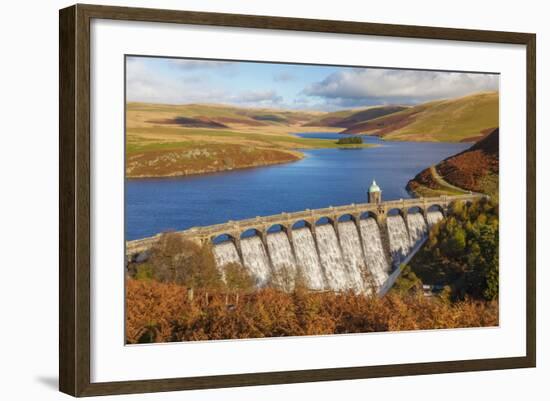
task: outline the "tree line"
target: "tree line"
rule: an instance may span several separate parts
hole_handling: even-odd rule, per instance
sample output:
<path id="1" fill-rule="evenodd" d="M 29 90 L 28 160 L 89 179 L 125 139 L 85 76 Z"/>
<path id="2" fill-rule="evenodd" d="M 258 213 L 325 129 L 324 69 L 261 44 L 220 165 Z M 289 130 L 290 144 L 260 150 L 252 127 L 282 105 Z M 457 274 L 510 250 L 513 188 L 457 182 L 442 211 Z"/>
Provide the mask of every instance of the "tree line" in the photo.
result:
<path id="1" fill-rule="evenodd" d="M 351 136 L 349 137 L 345 137 L 338 139 L 336 143 L 339 144 L 362 144 L 363 142 L 363 138 L 360 136 Z"/>

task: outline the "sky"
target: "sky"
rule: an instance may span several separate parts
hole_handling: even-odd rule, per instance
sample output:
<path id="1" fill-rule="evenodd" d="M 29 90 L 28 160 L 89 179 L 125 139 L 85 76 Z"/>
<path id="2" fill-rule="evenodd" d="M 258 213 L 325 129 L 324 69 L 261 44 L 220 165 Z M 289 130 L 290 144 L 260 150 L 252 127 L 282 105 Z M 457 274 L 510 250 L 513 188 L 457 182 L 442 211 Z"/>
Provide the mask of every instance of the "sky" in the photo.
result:
<path id="1" fill-rule="evenodd" d="M 457 97 L 477 92 L 498 90 L 499 76 L 492 74 L 354 67 L 344 67 L 253 62 L 244 62 L 128 56 L 126 60 L 126 81 L 127 101 L 173 104 L 204 103 L 226 104 L 244 107 L 259 107 L 332 111 L 340 109 L 389 104 L 416 104 L 432 100 Z"/>

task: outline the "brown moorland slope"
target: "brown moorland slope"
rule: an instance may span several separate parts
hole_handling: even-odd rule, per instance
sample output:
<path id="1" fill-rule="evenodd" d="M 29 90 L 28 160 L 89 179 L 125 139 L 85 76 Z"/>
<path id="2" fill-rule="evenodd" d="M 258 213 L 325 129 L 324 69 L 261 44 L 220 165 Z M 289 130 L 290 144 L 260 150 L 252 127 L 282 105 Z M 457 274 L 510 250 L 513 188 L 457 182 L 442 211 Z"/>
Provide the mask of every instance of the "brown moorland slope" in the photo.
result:
<path id="1" fill-rule="evenodd" d="M 176 125 L 184 127 L 197 128 L 229 128 L 224 124 L 222 122 L 214 121 L 210 119 L 202 117 L 202 118 L 176 117 L 175 118 L 169 119 L 150 120 L 147 122 L 154 124 L 161 124 Z"/>
<path id="2" fill-rule="evenodd" d="M 484 138 L 465 151 L 444 160 L 434 166 L 424 170 L 408 183 L 407 189 L 414 193 L 425 194 L 430 191 L 443 191 L 441 180 L 452 185 L 466 190 L 488 194 L 494 196 L 498 196 L 499 162 L 499 129 L 497 128 Z"/>
<path id="3" fill-rule="evenodd" d="M 128 279 L 126 287 L 126 343 L 190 341 L 334 334 L 472 327 L 488 327 L 498 325 L 498 303 L 469 300 L 450 304 L 434 297 L 430 298 L 422 295 L 402 295 L 391 293 L 382 298 L 335 292 L 318 293 L 299 290 L 291 294 L 270 287 L 249 293 L 226 293 L 215 291 L 195 290 L 191 299 L 185 286 L 151 280 L 140 280 Z"/>
<path id="4" fill-rule="evenodd" d="M 173 148 L 159 149 L 152 149 L 145 152 L 129 153 L 126 162 L 126 173 L 128 177 L 137 178 L 171 177 L 210 173 L 292 162 L 302 158 L 302 154 L 296 151 L 228 143 L 224 144 L 218 143 L 198 143 L 191 146 L 178 146 Z"/>
<path id="5" fill-rule="evenodd" d="M 393 106 L 376 106 L 367 108 L 363 110 L 347 110 L 327 113 L 304 124 L 305 127 L 316 126 L 321 126 L 343 128 L 347 128 L 381 117 L 402 111 L 409 107 L 395 105 Z"/>

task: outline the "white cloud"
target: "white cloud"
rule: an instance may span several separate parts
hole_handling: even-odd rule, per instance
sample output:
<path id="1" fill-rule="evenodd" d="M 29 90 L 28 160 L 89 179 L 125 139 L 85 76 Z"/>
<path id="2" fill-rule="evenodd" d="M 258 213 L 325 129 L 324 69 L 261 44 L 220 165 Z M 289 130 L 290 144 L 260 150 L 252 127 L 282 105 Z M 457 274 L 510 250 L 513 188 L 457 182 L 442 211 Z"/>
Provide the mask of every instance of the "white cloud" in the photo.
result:
<path id="1" fill-rule="evenodd" d="M 243 92 L 234 97 L 234 101 L 239 103 L 252 104 L 263 104 L 267 103 L 272 104 L 277 104 L 282 102 L 283 98 L 277 94 L 274 90 L 264 90 L 262 91 L 251 91 Z"/>
<path id="2" fill-rule="evenodd" d="M 486 90 L 498 90 L 499 76 L 492 74 L 459 73 L 363 68 L 343 68 L 314 83 L 308 85 L 300 91 L 299 86 L 289 93 L 287 85 L 282 85 L 279 92 L 277 82 L 299 79 L 294 75 L 282 71 L 266 75 L 264 83 L 252 85 L 247 75 L 239 74 L 238 63 L 201 60 L 163 59 L 163 66 L 154 60 L 136 57 L 127 59 L 127 100 L 132 101 L 179 104 L 190 103 L 221 103 L 252 107 L 268 107 L 327 110 L 391 103 L 412 104 L 430 100 L 455 97 Z M 299 83 L 291 86 L 296 87 Z"/>
<path id="3" fill-rule="evenodd" d="M 302 91 L 305 95 L 323 98 L 329 103 L 342 106 L 351 106 L 365 104 L 377 104 L 401 102 L 406 103 L 413 103 L 436 99 L 456 97 L 480 91 L 498 90 L 498 75 L 489 74 L 462 73 L 427 71 L 374 69 L 348 69 L 331 74 L 323 80 L 310 85 Z"/>
<path id="4" fill-rule="evenodd" d="M 183 103 L 212 102 L 212 98 L 220 98 L 226 96 L 225 92 L 219 89 L 208 87 L 205 83 L 204 77 L 199 76 L 195 77 L 183 76 L 179 79 L 159 74 L 148 65 L 140 60 L 134 59 L 127 59 L 126 80 L 127 84 L 126 89 L 128 101 L 152 102 L 165 103 Z"/>
<path id="5" fill-rule="evenodd" d="M 182 74 L 174 76 L 160 73 L 142 60 L 136 59 L 128 59 L 126 71 L 126 92 L 128 101 L 176 104 L 199 103 L 218 103 L 237 104 L 254 107 L 278 107 L 284 99 L 273 90 L 243 91 L 239 92 L 231 91 L 219 84 L 215 84 L 208 75 L 199 75 L 200 71 Z M 191 68 L 187 65 L 185 69 L 189 70 L 200 69 L 196 64 Z M 185 60 L 173 60 L 177 61 L 187 61 Z"/>
<path id="6" fill-rule="evenodd" d="M 281 72 L 273 75 L 273 80 L 276 82 L 287 82 L 295 80 L 296 77 L 292 74 L 288 72 Z"/>

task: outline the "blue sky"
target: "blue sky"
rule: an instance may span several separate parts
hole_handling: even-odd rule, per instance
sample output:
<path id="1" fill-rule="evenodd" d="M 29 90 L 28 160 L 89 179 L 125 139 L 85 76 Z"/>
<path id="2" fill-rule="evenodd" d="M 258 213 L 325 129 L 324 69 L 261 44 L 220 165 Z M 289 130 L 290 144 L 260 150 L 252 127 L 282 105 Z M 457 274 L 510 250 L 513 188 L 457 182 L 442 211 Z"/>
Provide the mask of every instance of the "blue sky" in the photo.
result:
<path id="1" fill-rule="evenodd" d="M 461 96 L 480 91 L 498 90 L 498 75 L 484 74 L 366 68 L 268 63 L 212 61 L 208 60 L 159 58 L 131 56 L 126 59 L 127 85 L 127 100 L 132 101 L 173 104 L 202 103 L 227 104 L 246 107 L 270 107 L 292 109 L 330 110 L 384 104 L 414 104 L 431 100 Z"/>

